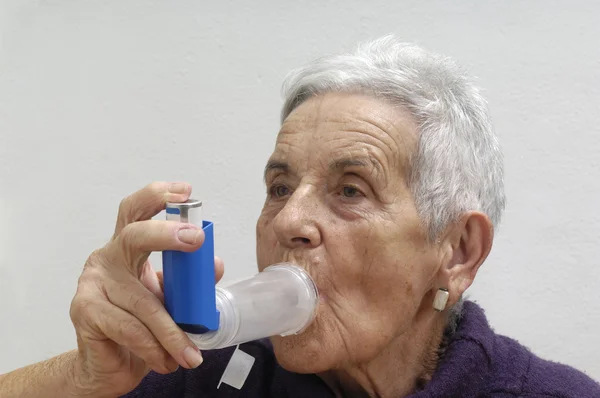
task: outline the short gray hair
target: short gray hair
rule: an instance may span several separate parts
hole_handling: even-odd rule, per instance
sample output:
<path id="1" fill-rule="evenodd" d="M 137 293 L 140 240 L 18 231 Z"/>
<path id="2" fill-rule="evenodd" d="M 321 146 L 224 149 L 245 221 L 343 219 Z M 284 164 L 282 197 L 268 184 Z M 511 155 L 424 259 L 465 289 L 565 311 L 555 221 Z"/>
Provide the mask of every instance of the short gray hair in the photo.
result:
<path id="1" fill-rule="evenodd" d="M 391 36 L 385 36 L 377 40 L 361 44 L 353 53 L 327 56 L 291 72 L 282 86 L 285 100 L 281 116 L 282 123 L 292 111 L 309 98 L 330 92 L 341 92 L 367 94 L 404 107 L 411 113 L 419 127 L 419 145 L 410 164 L 409 183 L 419 214 L 427 228 L 431 239 L 436 239 L 446 226 L 466 211 L 473 210 L 486 213 L 496 228 L 505 206 L 502 153 L 489 116 L 486 101 L 471 80 L 453 60 L 427 51 L 415 45 L 401 42 Z"/>

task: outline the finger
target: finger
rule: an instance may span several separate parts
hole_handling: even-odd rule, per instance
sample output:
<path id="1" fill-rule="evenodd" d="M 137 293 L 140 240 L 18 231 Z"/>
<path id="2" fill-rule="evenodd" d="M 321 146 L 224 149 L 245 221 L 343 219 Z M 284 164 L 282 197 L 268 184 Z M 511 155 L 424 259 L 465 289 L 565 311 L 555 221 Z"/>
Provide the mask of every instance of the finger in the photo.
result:
<path id="1" fill-rule="evenodd" d="M 159 299 L 134 278 L 127 283 L 106 285 L 106 292 L 110 302 L 128 312 L 143 323 L 166 351 L 182 366 L 190 369 L 199 366 L 202 361 L 201 355 L 197 347 L 172 319 Z"/>
<path id="2" fill-rule="evenodd" d="M 85 307 L 87 312 L 83 319 L 92 330 L 90 334 L 85 329 L 79 328 L 80 332 L 90 344 L 103 341 L 107 338 L 124 347 L 143 360 L 146 364 L 157 372 L 165 374 L 175 371 L 178 364 L 161 345 L 155 337 L 144 324 L 129 313 L 104 300 L 90 298 L 86 299 L 79 299 L 88 301 Z M 96 335 L 93 330 L 101 332 Z"/>
<path id="3" fill-rule="evenodd" d="M 114 235 L 115 238 L 127 225 L 138 221 L 149 220 L 165 208 L 167 202 L 185 202 L 190 196 L 192 189 L 190 184 L 182 182 L 168 183 L 170 182 L 153 182 L 140 190 L 128 196 L 122 200 L 119 209 Z"/>
<path id="4" fill-rule="evenodd" d="M 161 291 L 163 291 L 163 296 L 164 294 L 164 278 L 163 271 L 157 271 L 156 274 L 158 282 L 160 286 Z"/>
<path id="5" fill-rule="evenodd" d="M 215 283 L 219 282 L 222 278 L 224 274 L 224 263 L 222 259 L 216 256 L 215 257 Z"/>
<path id="6" fill-rule="evenodd" d="M 104 250 L 105 255 L 110 265 L 126 268 L 139 278 L 143 269 L 143 266 L 151 252 L 158 251 L 173 250 L 191 252 L 200 248 L 204 241 L 204 231 L 193 224 L 185 224 L 173 221 L 151 220 L 146 220 L 127 225 L 117 237 L 116 239 L 108 243 Z"/>
<path id="7" fill-rule="evenodd" d="M 158 297 L 160 301 L 164 303 L 164 296 L 162 276 L 162 272 L 160 271 L 156 272 L 148 261 L 146 261 L 143 268 L 140 278 L 140 282 L 151 292 Z M 160 272 L 160 280 L 159 277 L 158 272 Z"/>

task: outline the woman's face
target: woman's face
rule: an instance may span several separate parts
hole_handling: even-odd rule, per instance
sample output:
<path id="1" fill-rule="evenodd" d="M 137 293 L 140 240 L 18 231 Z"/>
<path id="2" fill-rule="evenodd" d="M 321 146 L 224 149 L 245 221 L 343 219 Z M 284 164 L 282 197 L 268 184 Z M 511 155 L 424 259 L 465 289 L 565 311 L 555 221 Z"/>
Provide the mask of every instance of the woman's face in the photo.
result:
<path id="1" fill-rule="evenodd" d="M 328 94 L 305 101 L 284 122 L 277 138 L 275 149 L 266 168 L 267 199 L 257 224 L 257 254 L 260 271 L 272 264 L 285 261 L 293 262 L 306 269 L 316 282 L 321 298 L 316 319 L 304 333 L 294 336 L 272 338 L 276 356 L 281 365 L 292 371 L 314 373 L 368 361 L 378 355 L 396 338 L 408 332 L 416 317 L 425 310 L 422 304 L 427 300 L 429 312 L 435 277 L 441 262 L 438 250 L 426 241 L 427 231 L 423 227 L 407 184 L 409 161 L 417 146 L 417 128 L 411 117 L 401 108 L 367 96 L 344 94 Z"/>

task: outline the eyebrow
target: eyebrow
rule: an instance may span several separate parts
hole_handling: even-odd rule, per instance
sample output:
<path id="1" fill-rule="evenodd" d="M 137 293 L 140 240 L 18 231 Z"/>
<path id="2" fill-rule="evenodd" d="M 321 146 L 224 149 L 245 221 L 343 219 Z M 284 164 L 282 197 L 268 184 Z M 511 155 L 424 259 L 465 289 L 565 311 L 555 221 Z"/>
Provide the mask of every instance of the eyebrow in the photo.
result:
<path id="1" fill-rule="evenodd" d="M 338 172 L 351 167 L 362 167 L 367 168 L 372 165 L 377 171 L 381 172 L 382 168 L 378 161 L 371 157 L 368 158 L 344 158 L 331 161 L 328 166 L 329 170 L 333 172 Z M 268 173 L 275 170 L 285 173 L 290 173 L 290 167 L 288 163 L 274 160 L 269 160 L 264 169 L 263 181 L 266 181 Z"/>
<path id="2" fill-rule="evenodd" d="M 343 159 L 332 160 L 329 164 L 329 171 L 338 171 L 343 170 L 350 167 L 367 167 L 368 163 L 365 160 L 352 158 L 347 158 Z"/>
<path id="3" fill-rule="evenodd" d="M 290 167 L 287 163 L 279 161 L 269 160 L 265 167 L 264 172 L 263 179 L 265 182 L 268 174 L 268 173 L 274 170 L 278 170 L 285 173 L 289 173 Z"/>
<path id="4" fill-rule="evenodd" d="M 371 157 L 366 158 L 345 158 L 334 160 L 329 163 L 329 167 L 330 171 L 342 171 L 347 168 L 352 167 L 362 167 L 367 168 L 372 165 L 377 171 L 381 172 L 382 168 L 379 162 Z"/>

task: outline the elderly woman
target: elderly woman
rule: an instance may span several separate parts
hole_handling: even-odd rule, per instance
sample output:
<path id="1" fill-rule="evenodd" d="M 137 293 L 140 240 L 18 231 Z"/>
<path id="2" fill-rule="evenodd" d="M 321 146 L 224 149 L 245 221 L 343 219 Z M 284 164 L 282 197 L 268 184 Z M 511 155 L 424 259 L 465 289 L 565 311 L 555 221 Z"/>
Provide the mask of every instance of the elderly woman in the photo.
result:
<path id="1" fill-rule="evenodd" d="M 281 128 L 273 152 L 264 169 L 268 195 L 256 227 L 258 268 L 288 260 L 306 269 L 318 287 L 321 299 L 315 320 L 302 334 L 243 344 L 240 348 L 256 360 L 241 390 L 218 384 L 234 348 L 200 352 L 162 306 L 161 275 L 154 272 L 146 260 L 151 251 L 172 250 L 194 251 L 203 244 L 203 232 L 192 225 L 150 220 L 170 201 L 186 201 L 192 190 L 186 183 L 154 183 L 122 201 L 114 236 L 107 245 L 93 253 L 86 263 L 71 310 L 79 349 L 2 376 L 0 396 L 163 397 L 211 397 L 215 396 L 282 397 L 376 396 L 381 397 L 450 397 L 501 396 L 600 397 L 600 386 L 581 372 L 567 366 L 540 359 L 515 341 L 493 333 L 480 307 L 462 299 L 489 253 L 505 203 L 502 158 L 482 95 L 452 61 L 387 37 L 359 47 L 355 53 L 320 59 L 292 73 L 287 81 Z M 219 279 L 224 269 L 218 258 L 215 265 Z"/>

